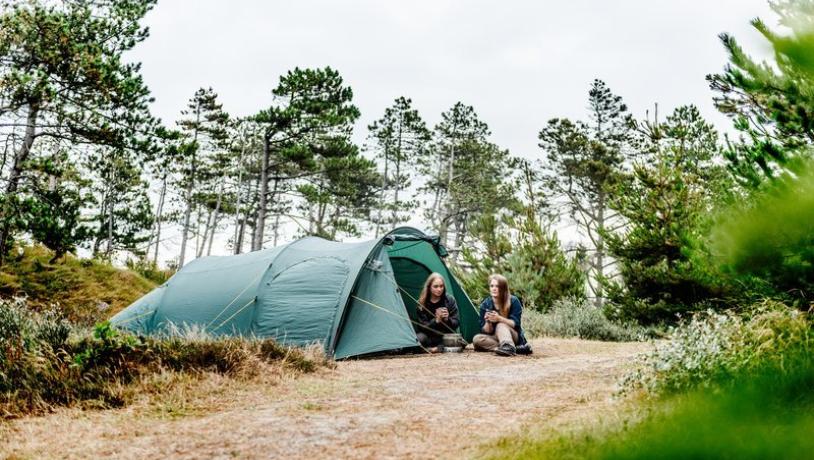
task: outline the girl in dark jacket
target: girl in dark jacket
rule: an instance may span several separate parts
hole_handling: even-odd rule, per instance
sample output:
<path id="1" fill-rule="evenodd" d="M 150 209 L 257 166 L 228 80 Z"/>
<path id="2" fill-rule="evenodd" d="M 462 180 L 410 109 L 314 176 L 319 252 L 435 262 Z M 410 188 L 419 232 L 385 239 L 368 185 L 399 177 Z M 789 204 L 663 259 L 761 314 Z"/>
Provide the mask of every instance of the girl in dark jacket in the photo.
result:
<path id="1" fill-rule="evenodd" d="M 507 280 L 503 275 L 494 274 L 489 277 L 489 284 L 490 296 L 481 303 L 480 310 L 480 323 L 482 333 L 474 336 L 473 344 L 476 351 L 491 351 L 504 356 L 512 356 L 516 354 L 516 346 L 525 345 L 526 341 L 522 331 L 521 324 L 522 306 L 518 298 L 510 294 Z"/>
<path id="2" fill-rule="evenodd" d="M 417 328 L 416 334 L 421 346 L 431 352 L 436 352 L 443 339 L 443 334 L 456 332 L 459 324 L 459 316 L 458 309 L 455 299 L 446 293 L 444 278 L 439 273 L 431 273 L 427 279 L 419 296 L 417 310 L 417 317 L 420 324 Z"/>

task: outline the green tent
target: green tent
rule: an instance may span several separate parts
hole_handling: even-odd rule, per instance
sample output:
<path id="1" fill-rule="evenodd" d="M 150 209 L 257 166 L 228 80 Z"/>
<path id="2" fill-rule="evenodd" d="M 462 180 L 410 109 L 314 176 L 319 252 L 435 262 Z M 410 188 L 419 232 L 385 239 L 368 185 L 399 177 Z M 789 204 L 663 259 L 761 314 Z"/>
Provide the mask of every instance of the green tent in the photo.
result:
<path id="1" fill-rule="evenodd" d="M 197 259 L 179 270 L 172 278 L 113 317 L 111 321 L 114 326 L 142 334 L 163 335 L 193 327 L 218 335 L 236 335 L 274 338 L 283 344 L 304 345 L 320 342 L 327 354 L 338 359 L 378 352 L 417 346 L 414 324 L 417 299 L 423 283 L 431 272 L 438 272 L 445 278 L 448 292 L 456 298 L 461 316 L 460 332 L 469 342 L 478 330 L 477 310 L 441 259 L 447 253 L 437 240 L 413 228 L 401 227 L 378 240 L 358 243 L 338 243 L 314 237 L 304 238 L 283 246 L 234 256 L 216 256 Z"/>

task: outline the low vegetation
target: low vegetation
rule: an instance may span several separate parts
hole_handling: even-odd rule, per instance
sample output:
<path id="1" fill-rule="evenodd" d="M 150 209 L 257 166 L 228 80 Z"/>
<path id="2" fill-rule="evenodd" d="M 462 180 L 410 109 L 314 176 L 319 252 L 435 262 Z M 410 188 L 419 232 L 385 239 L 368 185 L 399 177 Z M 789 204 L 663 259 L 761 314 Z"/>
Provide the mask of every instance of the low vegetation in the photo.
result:
<path id="1" fill-rule="evenodd" d="M 262 374 L 286 372 L 300 373 L 313 371 L 326 363 L 324 358 L 301 349 L 284 348 L 271 340 L 253 340 L 238 338 L 215 338 L 199 334 L 167 339 L 145 338 L 118 332 L 104 321 L 92 329 L 76 327 L 52 311 L 36 313 L 29 309 L 23 299 L 0 301 L 0 415 L 5 418 L 48 412 L 56 406 L 72 406 L 108 408 L 126 405 L 140 395 L 165 392 L 170 389 L 155 384 L 156 378 L 165 383 L 174 381 L 166 375 L 184 375 L 192 378 L 215 374 L 237 379 L 251 379 Z"/>
<path id="2" fill-rule="evenodd" d="M 545 336 L 566 338 L 573 337 L 589 340 L 618 341 L 642 341 L 655 335 L 655 329 L 642 327 L 632 323 L 624 324 L 611 321 L 605 316 L 603 312 L 584 299 L 564 298 L 554 302 L 550 311 L 543 313 L 533 310 L 525 310 L 523 316 L 523 326 L 528 337 L 541 337 Z"/>
<path id="3" fill-rule="evenodd" d="M 537 438 L 507 438 L 502 441 L 497 452 L 489 452 L 496 458 L 678 459 L 689 458 L 807 458 L 814 444 L 809 434 L 814 427 L 814 399 L 810 391 L 814 382 L 814 324 L 810 315 L 774 302 L 764 302 L 751 308 L 748 316 L 710 313 L 700 314 L 671 331 L 671 339 L 656 346 L 653 351 L 641 357 L 636 368 L 621 382 L 624 393 L 638 392 L 645 398 L 631 400 L 635 405 L 621 421 L 604 427 L 590 426 L 571 434 Z"/>
<path id="4" fill-rule="evenodd" d="M 69 254 L 56 261 L 51 261 L 55 253 L 39 245 L 18 247 L 0 268 L 0 298 L 25 297 L 29 308 L 39 311 L 57 309 L 65 318 L 73 323 L 90 326 L 111 316 L 151 290 L 161 281 L 157 273 L 153 273 L 155 280 L 149 279 L 135 271 L 115 268 L 108 263 L 91 259 L 80 259 Z"/>

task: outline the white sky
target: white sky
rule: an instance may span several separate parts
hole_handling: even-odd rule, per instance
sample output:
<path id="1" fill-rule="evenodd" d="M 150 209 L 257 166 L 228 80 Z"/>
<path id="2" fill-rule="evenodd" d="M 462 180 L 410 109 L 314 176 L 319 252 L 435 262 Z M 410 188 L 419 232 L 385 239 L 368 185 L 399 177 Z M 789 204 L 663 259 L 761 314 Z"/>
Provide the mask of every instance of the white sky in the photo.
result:
<path id="1" fill-rule="evenodd" d="M 637 119 L 658 102 L 660 116 L 683 104 L 694 104 L 721 130 L 730 130 L 731 123 L 715 111 L 704 75 L 721 71 L 728 60 L 717 35 L 722 32 L 733 33 L 747 50 L 758 55 L 768 52 L 763 40 L 748 24 L 757 15 L 774 27 L 776 20 L 765 0 L 647 0 L 493 1 L 471 0 L 353 1 L 161 0 L 145 19 L 152 35 L 127 56 L 143 64 L 142 72 L 156 100 L 153 112 L 170 125 L 198 87 L 213 87 L 230 114 L 244 117 L 268 106 L 280 75 L 295 67 L 334 67 L 354 90 L 356 104 L 362 113 L 354 138 L 363 143 L 369 125 L 399 96 L 410 97 L 430 127 L 437 123 L 441 114 L 459 100 L 474 107 L 493 132 L 492 141 L 521 157 L 538 158 L 537 134 L 547 120 L 554 117 L 585 118 L 587 91 L 593 78 L 603 79 L 615 93 L 622 96 Z"/>

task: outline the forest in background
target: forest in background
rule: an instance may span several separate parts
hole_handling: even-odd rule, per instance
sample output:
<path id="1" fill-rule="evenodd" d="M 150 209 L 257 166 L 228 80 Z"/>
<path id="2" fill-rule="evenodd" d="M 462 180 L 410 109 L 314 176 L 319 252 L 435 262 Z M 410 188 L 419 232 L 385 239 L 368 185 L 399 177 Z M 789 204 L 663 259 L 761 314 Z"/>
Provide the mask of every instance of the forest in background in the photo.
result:
<path id="1" fill-rule="evenodd" d="M 332 239 L 378 236 L 416 216 L 451 250 L 449 260 L 472 298 L 484 297 L 486 274 L 504 272 L 528 308 L 545 312 L 560 298 L 585 298 L 613 321 L 658 324 L 674 322 L 683 314 L 710 309 L 732 309 L 767 297 L 805 308 L 811 300 L 812 252 L 806 173 L 812 138 L 811 74 L 807 72 L 808 54 L 793 54 L 811 21 L 809 2 L 779 2 L 773 6 L 788 34 L 776 32 L 758 19 L 753 24 L 777 50 L 774 63 L 756 63 L 731 35 L 720 38 L 730 57 L 720 73 L 706 76 L 717 108 L 732 118 L 737 137 L 723 137 L 691 104 L 640 119 L 631 115 L 623 99 L 598 79 L 587 88 L 584 118 L 540 121 L 538 158 L 519 158 L 493 142 L 488 125 L 466 101 L 452 105 L 436 126 L 428 126 L 407 95 L 398 98 L 368 127 L 366 142 L 358 146 L 351 137 L 360 112 L 338 69 L 297 67 L 279 77 L 272 104 L 244 117 L 226 113 L 214 88 L 190 89 L 190 100 L 176 120 L 157 120 L 150 112 L 151 97 L 137 63 L 127 63 L 126 53 L 150 37 L 142 22 L 156 1 L 4 1 L 0 25 L 0 136 L 3 140 L 0 176 L 0 263 L 9 264 L 33 243 L 52 250 L 52 264 L 82 247 L 98 260 L 127 259 L 136 270 L 155 272 L 161 263 L 177 270 L 194 257 L 209 255 L 216 241 L 226 241 L 233 254 L 275 246 L 284 226 L 296 226 L 299 236 L 314 235 Z M 573 225 L 585 243 L 564 248 L 554 229 L 563 224 Z M 159 261 L 159 246 L 171 235 L 179 240 L 175 258 Z M 9 285 L 0 291 L 7 295 L 22 294 Z"/>

